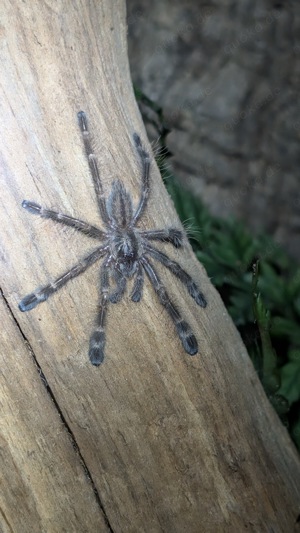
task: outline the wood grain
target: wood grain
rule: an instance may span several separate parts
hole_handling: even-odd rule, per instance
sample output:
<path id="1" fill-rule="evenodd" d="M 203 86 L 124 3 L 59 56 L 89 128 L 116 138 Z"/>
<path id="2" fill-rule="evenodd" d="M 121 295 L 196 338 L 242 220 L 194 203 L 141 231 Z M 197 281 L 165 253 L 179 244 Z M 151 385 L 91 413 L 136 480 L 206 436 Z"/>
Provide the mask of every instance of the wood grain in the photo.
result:
<path id="1" fill-rule="evenodd" d="M 135 305 L 128 300 L 110 308 L 105 363 L 98 368 L 92 367 L 87 358 L 88 341 L 96 311 L 99 270 L 97 265 L 30 313 L 20 314 L 17 305 L 21 297 L 66 270 L 91 248 L 88 239 L 24 212 L 19 205 L 25 198 L 99 224 L 93 189 L 76 121 L 77 110 L 87 111 L 106 192 L 115 176 L 121 178 L 137 200 L 141 181 L 131 134 L 136 130 L 148 143 L 133 95 L 127 60 L 125 6 L 123 1 L 48 0 L 30 3 L 4 0 L 2 7 L 0 92 L 1 126 L 1 286 L 7 305 L 2 307 L 3 341 L 1 348 L 1 463 L 0 527 L 5 532 L 60 531 L 170 532 L 293 531 L 299 511 L 300 463 L 291 441 L 265 396 L 242 343 L 220 299 L 188 247 L 172 254 L 194 277 L 209 300 L 206 310 L 199 309 L 171 274 L 159 269 L 169 291 L 197 335 L 201 352 L 193 358 L 185 354 L 169 320 L 148 283 L 141 303 Z M 153 161 L 151 199 L 142 227 L 180 225 Z M 67 436 L 73 435 L 74 452 Z M 48 385 L 43 386 L 40 371 Z"/>
<path id="2" fill-rule="evenodd" d="M 1 322 L 2 326 L 1 345 L 2 362 L 0 375 L 1 397 L 1 421 L 0 454 L 1 467 L 0 480 L 1 491 L 0 502 L 0 529 L 3 533 L 31 531 L 31 533 L 73 531 L 109 531 L 89 478 L 71 436 L 66 427 L 56 406 L 51 399 L 51 392 L 42 381 L 33 357 L 2 296 L 0 302 Z"/>

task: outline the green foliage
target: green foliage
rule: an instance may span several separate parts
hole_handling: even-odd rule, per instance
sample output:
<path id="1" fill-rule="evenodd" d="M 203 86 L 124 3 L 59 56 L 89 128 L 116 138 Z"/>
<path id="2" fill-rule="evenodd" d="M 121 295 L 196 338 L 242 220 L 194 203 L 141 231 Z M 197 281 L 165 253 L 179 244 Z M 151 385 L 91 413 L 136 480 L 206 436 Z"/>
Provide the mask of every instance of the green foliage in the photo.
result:
<path id="1" fill-rule="evenodd" d="M 162 110 L 157 106 L 151 109 L 157 113 L 157 131 L 165 134 L 160 136 L 160 155 L 156 158 L 165 184 L 183 223 L 187 220 L 192 222 L 192 228 L 188 231 L 191 244 L 197 257 L 205 267 L 212 282 L 217 288 L 231 316 L 240 332 L 270 401 L 289 430 L 296 444 L 300 450 L 300 268 L 288 256 L 276 242 L 266 235 L 252 236 L 242 223 L 232 219 L 220 219 L 211 215 L 196 196 L 181 186 L 166 168 L 165 160 L 169 153 L 165 142 L 169 130 L 165 127 Z M 151 100 L 143 98 L 143 103 L 151 107 Z M 152 126 L 156 122 L 152 119 Z"/>
<path id="2" fill-rule="evenodd" d="M 240 222 L 229 220 L 222 220 L 212 216 L 197 197 L 178 185 L 172 177 L 168 176 L 165 184 L 173 199 L 176 208 L 182 221 L 193 218 L 193 225 L 190 240 L 197 257 L 205 267 L 212 282 L 218 289 L 229 312 L 240 332 L 270 401 L 284 422 L 289 428 L 296 443 L 300 447 L 300 418 L 298 414 L 300 409 L 300 319 L 299 307 L 300 289 L 300 269 L 270 237 L 263 236 L 253 237 Z"/>

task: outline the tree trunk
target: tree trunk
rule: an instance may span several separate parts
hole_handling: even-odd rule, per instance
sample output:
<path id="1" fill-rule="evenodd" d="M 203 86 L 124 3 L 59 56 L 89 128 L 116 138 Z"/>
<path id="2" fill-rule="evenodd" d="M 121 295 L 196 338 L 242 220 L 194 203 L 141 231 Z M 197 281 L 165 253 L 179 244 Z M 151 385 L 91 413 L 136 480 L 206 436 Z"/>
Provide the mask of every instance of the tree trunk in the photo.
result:
<path id="1" fill-rule="evenodd" d="M 287 2 L 264 0 L 226 0 L 226 2 L 186 0 L 128 0 L 129 55 L 133 82 L 146 94 L 163 107 L 165 122 L 172 130 L 168 138 L 168 147 L 173 154 L 172 166 L 177 177 L 207 204 L 213 214 L 226 218 L 232 214 L 241 219 L 256 233 L 267 232 L 293 256 L 300 260 L 300 198 L 298 172 L 300 162 L 299 139 L 300 127 L 299 110 L 300 48 L 299 33 L 300 11 L 298 1 Z"/>
<path id="2" fill-rule="evenodd" d="M 88 115 L 106 194 L 114 178 L 120 177 L 137 201 L 140 190 L 140 171 L 132 139 L 133 132 L 138 132 L 147 146 L 144 128 L 134 99 L 128 67 L 124 1 L 49 0 L 29 3 L 5 0 L 2 4 L 1 52 L 1 171 L 6 183 L 1 192 L 2 262 L 2 356 L 0 378 L 1 423 L 1 463 L 0 528 L 2 533 L 81 532 L 243 532 L 291 532 L 296 526 L 299 510 L 300 463 L 292 443 L 265 396 L 239 336 L 217 295 L 188 245 L 175 253 L 168 251 L 199 283 L 209 303 L 205 310 L 197 307 L 182 285 L 163 267 L 158 271 L 185 319 L 191 324 L 199 343 L 199 354 L 192 358 L 184 352 L 166 312 L 160 305 L 152 288 L 146 282 L 142 301 L 136 305 L 127 296 L 119 305 L 109 307 L 106 358 L 100 368 L 93 367 L 87 359 L 88 341 L 97 309 L 99 263 L 29 313 L 19 313 L 18 303 L 23 296 L 61 274 L 93 248 L 87 238 L 50 221 L 34 217 L 20 207 L 24 198 L 89 221 L 98 226 L 99 222 L 93 188 L 75 115 L 82 108 Z M 153 159 L 151 167 L 151 198 L 141 226 L 146 228 L 180 226 Z"/>

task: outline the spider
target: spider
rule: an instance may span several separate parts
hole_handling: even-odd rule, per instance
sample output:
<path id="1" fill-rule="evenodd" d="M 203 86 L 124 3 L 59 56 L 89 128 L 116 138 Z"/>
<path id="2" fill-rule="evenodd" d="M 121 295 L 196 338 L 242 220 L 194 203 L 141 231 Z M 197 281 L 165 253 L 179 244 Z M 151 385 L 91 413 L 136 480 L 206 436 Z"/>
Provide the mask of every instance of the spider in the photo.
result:
<path id="1" fill-rule="evenodd" d="M 60 289 L 70 280 L 84 272 L 99 259 L 103 258 L 100 273 L 100 299 L 94 331 L 90 337 L 89 350 L 89 358 L 92 364 L 98 366 L 103 362 L 106 343 L 105 328 L 109 303 L 115 304 L 121 300 L 124 295 L 128 279 L 134 278 L 133 287 L 130 295 L 132 302 L 139 302 L 142 297 L 145 273 L 156 293 L 161 304 L 167 311 L 174 324 L 185 351 L 192 356 L 198 352 L 197 341 L 188 323 L 183 320 L 178 310 L 172 302 L 152 263 L 152 259 L 158 261 L 173 273 L 186 287 L 189 293 L 200 307 L 206 307 L 206 301 L 203 295 L 189 274 L 176 262 L 172 260 L 164 253 L 152 246 L 151 241 L 159 241 L 172 244 L 175 248 L 181 248 L 184 234 L 177 228 L 142 230 L 137 227 L 146 208 L 150 190 L 150 157 L 143 147 L 139 135 L 134 132 L 133 139 L 141 165 L 141 192 L 138 204 L 135 209 L 130 195 L 119 178 L 113 181 L 111 191 L 107 199 L 104 194 L 96 158 L 93 152 L 86 114 L 82 110 L 78 114 L 78 121 L 93 182 L 100 215 L 105 229 L 100 229 L 81 220 L 43 207 L 32 201 L 24 200 L 22 205 L 28 212 L 70 227 L 101 243 L 88 255 L 54 281 L 40 288 L 23 298 L 19 304 L 19 309 L 23 312 L 30 311 Z M 109 287 L 112 278 L 114 284 L 113 288 Z"/>

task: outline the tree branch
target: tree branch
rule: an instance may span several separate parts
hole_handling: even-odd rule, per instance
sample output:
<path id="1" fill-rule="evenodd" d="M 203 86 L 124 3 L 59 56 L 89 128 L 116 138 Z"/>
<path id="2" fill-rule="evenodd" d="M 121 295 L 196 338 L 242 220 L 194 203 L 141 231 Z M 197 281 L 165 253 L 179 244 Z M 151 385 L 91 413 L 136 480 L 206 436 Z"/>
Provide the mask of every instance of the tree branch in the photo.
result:
<path id="1" fill-rule="evenodd" d="M 184 352 L 173 325 L 148 282 L 140 303 L 132 303 L 129 298 L 109 309 L 106 360 L 98 369 L 89 364 L 87 355 L 89 338 L 98 302 L 99 264 L 95 266 L 28 314 L 18 312 L 18 301 L 38 285 L 42 286 L 84 257 L 89 245 L 86 236 L 27 213 L 21 206 L 23 198 L 99 226 L 99 218 L 92 183 L 76 121 L 76 113 L 82 109 L 88 114 L 105 193 L 109 192 L 113 179 L 120 178 L 137 201 L 140 190 L 140 171 L 132 138 L 136 131 L 150 151 L 134 97 L 128 66 L 124 1 L 49 0 L 36 3 L 3 0 L 1 92 L 1 170 L 7 184 L 0 197 L 3 252 L 2 271 L 3 291 L 7 304 L 2 306 L 3 347 L 0 380 L 0 398 L 3 420 L 1 522 L 3 531 L 110 531 L 246 531 L 292 531 L 297 519 L 300 481 L 299 459 L 284 429 L 268 403 L 239 336 L 222 304 L 189 246 L 169 252 L 200 286 L 209 305 L 204 309 L 198 307 L 172 273 L 160 265 L 159 274 L 184 318 L 190 323 L 199 343 L 199 354 L 192 358 Z M 181 227 L 153 160 L 151 164 L 151 193 L 145 216 L 141 220 L 141 228 Z"/>

